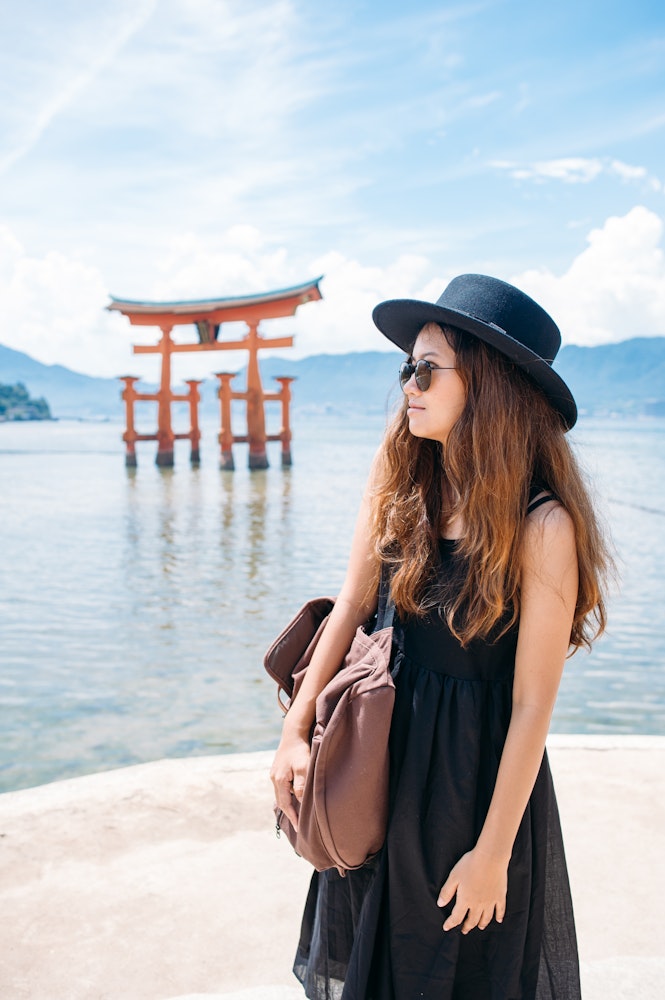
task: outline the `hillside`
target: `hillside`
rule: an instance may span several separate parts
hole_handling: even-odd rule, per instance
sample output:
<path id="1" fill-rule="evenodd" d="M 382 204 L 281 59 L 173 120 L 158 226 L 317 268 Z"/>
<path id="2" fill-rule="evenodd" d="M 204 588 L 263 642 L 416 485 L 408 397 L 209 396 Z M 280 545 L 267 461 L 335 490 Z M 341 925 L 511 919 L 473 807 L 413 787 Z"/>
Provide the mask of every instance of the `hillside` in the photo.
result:
<path id="1" fill-rule="evenodd" d="M 0 383 L 0 422 L 15 421 L 50 420 L 52 418 L 48 404 L 43 398 L 35 399 L 31 397 L 23 384 L 19 382 L 14 385 L 7 385 Z"/>
<path id="2" fill-rule="evenodd" d="M 591 412 L 610 411 L 641 413 L 660 410 L 665 415 L 665 337 L 653 338 L 635 338 L 618 343 L 593 347 L 567 346 L 561 351 L 555 367 L 570 387 L 581 409 Z"/>
<path id="3" fill-rule="evenodd" d="M 567 346 L 560 353 L 555 367 L 570 386 L 583 414 L 613 413 L 665 415 L 665 337 L 659 338 L 636 338 L 619 343 L 592 347 Z M 279 356 L 266 357 L 260 363 L 266 390 L 274 389 L 273 375 L 293 375 L 297 380 L 293 386 L 293 409 L 348 414 L 384 412 L 388 404 L 398 396 L 397 371 L 401 356 L 398 352 L 375 352 L 334 355 L 317 355 L 293 361 Z M 0 345 L 0 383 L 25 385 L 32 396 L 46 398 L 54 416 L 87 419 L 124 418 L 120 383 L 115 379 L 92 378 L 58 365 L 44 365 L 19 352 Z M 216 380 L 210 379 L 201 386 L 203 414 L 217 415 Z M 242 389 L 243 379 L 240 375 L 234 388 Z M 211 357 L 211 370 L 215 368 L 215 358 Z"/>
<path id="4" fill-rule="evenodd" d="M 611 412 L 641 414 L 648 412 L 665 414 L 665 337 L 659 338 L 636 338 L 615 344 L 592 347 L 567 346 L 562 349 L 554 366 L 570 387 L 578 403 L 580 413 L 598 414 Z M 295 375 L 298 380 L 292 389 L 298 407 L 321 408 L 355 412 L 385 410 L 387 403 L 397 396 L 397 372 L 401 357 L 398 353 L 367 352 L 347 355 L 317 355 L 293 363 L 276 357 L 268 358 L 261 365 L 266 385 L 274 375 Z"/>

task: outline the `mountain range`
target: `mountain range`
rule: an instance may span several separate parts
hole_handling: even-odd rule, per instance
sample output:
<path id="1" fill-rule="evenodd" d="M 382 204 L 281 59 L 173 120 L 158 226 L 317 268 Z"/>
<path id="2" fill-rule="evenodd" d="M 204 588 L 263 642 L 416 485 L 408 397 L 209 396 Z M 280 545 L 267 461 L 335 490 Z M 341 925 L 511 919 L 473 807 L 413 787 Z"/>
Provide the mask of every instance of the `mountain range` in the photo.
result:
<path id="1" fill-rule="evenodd" d="M 618 343 L 592 347 L 566 346 L 559 352 L 555 367 L 570 387 L 582 413 L 593 414 L 613 413 L 665 415 L 665 337 L 631 339 Z M 397 396 L 397 370 L 402 356 L 396 352 L 359 352 L 337 355 L 314 355 L 296 361 L 271 355 L 260 360 L 265 390 L 272 391 L 275 387 L 273 376 L 294 376 L 297 380 L 292 387 L 293 412 L 372 413 L 385 411 L 387 404 Z M 32 396 L 46 398 L 54 417 L 80 419 L 122 419 L 124 415 L 120 383 L 117 379 L 91 377 L 59 365 L 44 365 L 26 354 L 0 345 L 0 383 L 9 386 L 21 382 Z M 217 414 L 216 379 L 209 379 L 201 387 L 202 415 Z M 233 388 L 243 390 L 244 375 L 241 371 Z M 145 386 L 143 391 L 151 391 L 155 386 Z"/>

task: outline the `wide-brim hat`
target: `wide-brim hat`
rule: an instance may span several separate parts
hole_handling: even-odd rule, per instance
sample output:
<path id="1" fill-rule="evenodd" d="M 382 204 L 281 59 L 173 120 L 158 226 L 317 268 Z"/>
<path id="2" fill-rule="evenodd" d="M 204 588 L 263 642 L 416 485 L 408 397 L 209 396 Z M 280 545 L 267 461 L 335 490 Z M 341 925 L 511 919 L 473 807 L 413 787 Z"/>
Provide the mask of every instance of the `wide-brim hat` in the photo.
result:
<path id="1" fill-rule="evenodd" d="M 551 366 L 561 344 L 561 334 L 556 324 L 546 311 L 521 290 L 499 279 L 479 274 L 465 274 L 452 279 L 436 303 L 407 299 L 395 299 L 379 303 L 372 312 L 374 323 L 385 336 L 407 353 L 411 352 L 419 331 L 429 322 L 456 327 L 483 340 L 509 358 L 535 381 L 564 419 L 567 429 L 572 428 L 577 419 L 577 408 L 570 389 Z"/>

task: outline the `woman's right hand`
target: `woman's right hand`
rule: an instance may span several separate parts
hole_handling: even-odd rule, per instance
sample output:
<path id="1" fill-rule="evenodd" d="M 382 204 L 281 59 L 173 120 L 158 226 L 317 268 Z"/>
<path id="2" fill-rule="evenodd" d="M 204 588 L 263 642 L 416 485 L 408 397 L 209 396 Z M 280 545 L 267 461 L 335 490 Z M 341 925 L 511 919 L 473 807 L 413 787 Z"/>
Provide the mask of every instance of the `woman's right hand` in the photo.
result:
<path id="1" fill-rule="evenodd" d="M 300 734 L 287 732 L 285 728 L 269 774 L 274 787 L 276 803 L 297 830 L 298 826 L 298 817 L 294 806 L 293 795 L 298 801 L 302 800 L 310 754 L 309 740 Z"/>

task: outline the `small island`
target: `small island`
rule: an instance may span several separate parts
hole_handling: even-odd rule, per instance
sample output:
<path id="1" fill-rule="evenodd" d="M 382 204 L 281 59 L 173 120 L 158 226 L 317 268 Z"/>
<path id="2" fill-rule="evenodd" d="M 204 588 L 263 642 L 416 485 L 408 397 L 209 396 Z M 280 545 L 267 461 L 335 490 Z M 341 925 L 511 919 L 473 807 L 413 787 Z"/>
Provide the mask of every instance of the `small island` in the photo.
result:
<path id="1" fill-rule="evenodd" d="M 24 385 L 19 382 L 12 386 L 0 384 L 0 422 L 17 421 L 52 420 L 52 416 L 47 402 L 44 398 L 32 399 Z"/>

